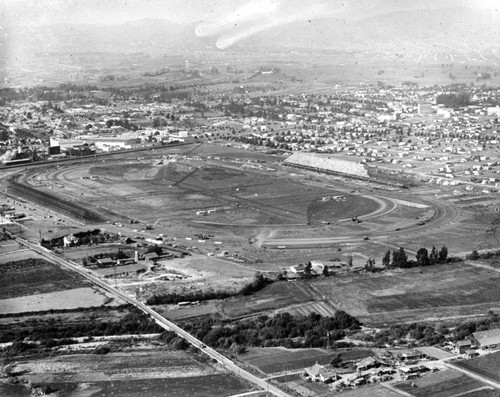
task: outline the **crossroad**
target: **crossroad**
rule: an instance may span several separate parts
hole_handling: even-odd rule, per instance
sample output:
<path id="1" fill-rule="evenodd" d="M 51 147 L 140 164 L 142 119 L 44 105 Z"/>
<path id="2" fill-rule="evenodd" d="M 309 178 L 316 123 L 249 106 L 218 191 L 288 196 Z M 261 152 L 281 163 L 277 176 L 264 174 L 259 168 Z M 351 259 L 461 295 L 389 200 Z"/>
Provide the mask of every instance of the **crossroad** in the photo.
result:
<path id="1" fill-rule="evenodd" d="M 154 319 L 155 322 L 164 329 L 175 332 L 178 335 L 232 372 L 238 376 L 252 383 L 261 389 L 269 392 L 278 397 L 291 397 L 291 396 L 275 386 L 251 373 L 243 369 L 220 353 L 207 346 L 201 341 L 186 331 L 164 317 L 140 301 L 118 289 L 110 285 L 98 277 L 67 259 L 60 257 L 51 251 L 41 246 L 20 237 L 14 236 L 15 240 L 19 243 L 29 248 L 43 257 L 60 266 L 78 273 L 95 284 L 112 294 L 133 305 Z"/>

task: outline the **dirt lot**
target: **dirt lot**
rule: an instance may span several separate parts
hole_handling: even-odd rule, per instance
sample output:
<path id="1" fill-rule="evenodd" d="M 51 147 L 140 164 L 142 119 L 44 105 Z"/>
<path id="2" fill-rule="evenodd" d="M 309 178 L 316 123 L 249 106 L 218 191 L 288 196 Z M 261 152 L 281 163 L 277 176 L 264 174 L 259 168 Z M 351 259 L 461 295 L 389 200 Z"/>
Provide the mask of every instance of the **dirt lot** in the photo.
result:
<path id="1" fill-rule="evenodd" d="M 421 378 L 418 378 L 411 381 L 407 381 L 396 384 L 395 387 L 416 397 L 425 397 L 429 396 L 438 397 L 450 397 L 486 386 L 486 385 L 465 375 L 458 371 L 448 369 L 435 373 L 426 375 Z M 417 386 L 412 386 L 413 383 Z"/>
<path id="2" fill-rule="evenodd" d="M 457 366 L 471 371 L 485 377 L 493 380 L 500 383 L 500 351 L 488 355 L 474 358 L 464 361 L 453 363 Z"/>
<path id="3" fill-rule="evenodd" d="M 60 395 L 85 396 L 92 397 L 113 395 L 128 396 L 146 395 L 151 396 L 164 396 L 167 389 L 169 396 L 190 396 L 194 397 L 215 396 L 225 396 L 244 392 L 248 389 L 244 383 L 231 375 L 225 373 L 221 368 L 199 361 L 197 356 L 187 352 L 164 349 L 150 348 L 146 349 L 122 351 L 101 356 L 90 354 L 77 354 L 16 361 L 11 370 L 19 374 L 18 379 L 24 383 L 28 382 L 34 386 L 49 386 L 54 390 L 58 390 Z M 1 381 L 0 392 L 5 383 Z"/>

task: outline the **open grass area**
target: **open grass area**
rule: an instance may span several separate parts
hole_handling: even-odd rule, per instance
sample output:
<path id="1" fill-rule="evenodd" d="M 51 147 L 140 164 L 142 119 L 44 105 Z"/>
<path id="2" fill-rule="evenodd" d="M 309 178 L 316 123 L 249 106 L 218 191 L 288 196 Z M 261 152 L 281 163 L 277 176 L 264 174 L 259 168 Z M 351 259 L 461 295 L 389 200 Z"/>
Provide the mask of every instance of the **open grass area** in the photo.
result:
<path id="1" fill-rule="evenodd" d="M 426 376 L 409 381 L 402 382 L 395 385 L 395 387 L 416 397 L 426 397 L 430 396 L 437 397 L 450 397 L 486 386 L 486 385 L 455 370 L 445 370 L 435 373 L 426 375 Z"/>
<path id="2" fill-rule="evenodd" d="M 496 382 L 500 382 L 500 351 L 483 356 L 477 357 L 467 360 L 454 363 L 457 366 L 466 369 L 479 375 L 492 380 Z"/>

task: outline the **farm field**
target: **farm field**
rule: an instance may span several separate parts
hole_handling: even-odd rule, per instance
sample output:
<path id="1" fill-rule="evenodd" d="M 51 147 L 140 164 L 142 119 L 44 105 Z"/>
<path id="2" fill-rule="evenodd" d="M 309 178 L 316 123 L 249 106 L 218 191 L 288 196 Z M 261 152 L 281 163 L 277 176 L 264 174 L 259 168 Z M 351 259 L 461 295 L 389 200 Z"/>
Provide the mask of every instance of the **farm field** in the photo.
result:
<path id="1" fill-rule="evenodd" d="M 0 299 L 0 314 L 15 314 L 29 312 L 35 312 L 53 310 L 67 310 L 83 308 L 97 307 L 105 305 L 112 306 L 119 305 L 125 303 L 120 299 L 116 300 L 103 292 L 100 292 L 97 288 L 83 287 L 48 293 L 38 294 L 7 299 Z"/>
<path id="2" fill-rule="evenodd" d="M 35 387 L 47 386 L 63 395 L 107 396 L 111 394 L 123 396 L 145 395 L 150 396 L 164 396 L 167 389 L 169 396 L 191 396 L 195 397 L 214 396 L 225 396 L 241 393 L 249 389 L 245 383 L 215 366 L 203 363 L 190 353 L 165 349 L 159 350 L 150 348 L 111 353 L 98 358 L 91 354 L 76 354 L 42 358 L 20 359 L 13 364 L 12 369 L 15 373 L 19 373 L 18 379 Z"/>
<path id="3" fill-rule="evenodd" d="M 239 318 L 257 314 L 262 312 L 287 311 L 294 312 L 294 306 L 302 306 L 307 303 L 314 304 L 314 296 L 305 283 L 298 283 L 276 282 L 267 286 L 262 290 L 250 296 L 232 298 L 221 302 L 221 312 L 225 317 L 232 318 Z"/>
<path id="4" fill-rule="evenodd" d="M 498 351 L 487 355 L 473 358 L 468 360 L 453 363 L 458 367 L 463 368 L 484 377 L 492 380 L 496 382 L 500 382 L 500 351 Z"/>
<path id="5" fill-rule="evenodd" d="M 279 373 L 287 371 L 300 370 L 313 365 L 317 362 L 323 365 L 328 364 L 337 353 L 341 353 L 343 361 L 358 360 L 373 355 L 373 351 L 366 349 L 354 349 L 350 350 L 340 349 L 333 351 L 329 351 L 322 349 L 297 349 L 275 348 L 249 348 L 247 353 L 238 356 L 239 359 L 267 374 Z"/>
<path id="6" fill-rule="evenodd" d="M 76 273 L 68 271 L 46 261 L 42 259 L 37 259 L 33 258 L 24 260 L 6 263 L 0 266 L 0 284 L 2 287 L 0 290 L 0 299 L 6 299 L 39 294 L 49 293 L 71 289 L 88 287 L 89 283 L 83 277 Z"/>
<path id="7" fill-rule="evenodd" d="M 500 274 L 493 273 L 488 269 L 477 268 L 461 263 L 438 265 L 425 268 L 417 268 L 371 274 L 353 275 L 315 279 L 310 283 L 322 296 L 326 296 L 329 303 L 338 309 L 344 310 L 368 324 L 390 324 L 402 322 L 429 321 L 458 318 L 477 315 L 483 315 L 491 309 L 500 308 L 500 290 L 496 287 L 500 279 Z"/>
<path id="8" fill-rule="evenodd" d="M 423 376 L 423 377 L 399 383 L 394 385 L 395 387 L 416 397 L 425 397 L 429 396 L 438 397 L 451 397 L 463 393 L 485 387 L 486 385 L 479 381 L 465 375 L 458 371 L 447 369 L 448 370 L 441 371 Z M 417 386 L 412 386 L 413 383 Z"/>
<path id="9" fill-rule="evenodd" d="M 342 392 L 339 396 L 346 397 L 400 397 L 400 394 L 385 387 L 379 384 L 379 385 L 370 386 L 364 387 L 359 388 L 354 390 Z"/>

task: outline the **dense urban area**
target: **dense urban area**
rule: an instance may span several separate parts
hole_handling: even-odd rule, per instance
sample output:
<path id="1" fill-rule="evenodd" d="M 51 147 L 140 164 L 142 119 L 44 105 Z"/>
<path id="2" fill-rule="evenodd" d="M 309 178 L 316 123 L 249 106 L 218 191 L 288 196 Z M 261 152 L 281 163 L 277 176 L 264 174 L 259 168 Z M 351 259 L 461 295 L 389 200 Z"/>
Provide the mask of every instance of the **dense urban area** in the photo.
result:
<path id="1" fill-rule="evenodd" d="M 370 63 L 371 77 L 339 75 L 329 64 L 291 62 L 266 47 L 268 58 L 204 48 L 155 57 L 122 54 L 97 69 L 91 62 L 62 78 L 40 69 L 14 71 L 0 85 L 0 396 L 237 396 L 453 397 L 500 396 L 500 170 L 500 68 L 484 56 L 439 53 L 416 74 L 427 53 L 407 59 L 408 65 L 397 73 L 387 54 Z M 324 53 L 340 69 L 360 56 L 370 60 L 373 53 Z"/>

